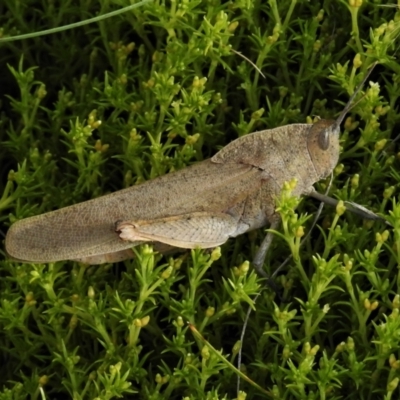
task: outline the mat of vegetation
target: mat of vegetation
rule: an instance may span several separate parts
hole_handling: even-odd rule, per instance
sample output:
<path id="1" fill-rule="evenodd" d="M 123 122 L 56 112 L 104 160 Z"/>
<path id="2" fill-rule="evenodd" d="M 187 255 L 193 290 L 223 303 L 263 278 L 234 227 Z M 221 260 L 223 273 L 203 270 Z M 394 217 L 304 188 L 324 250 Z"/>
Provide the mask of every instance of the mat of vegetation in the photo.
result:
<path id="1" fill-rule="evenodd" d="M 297 201 L 284 193 L 280 206 L 283 222 L 264 265 L 270 275 L 290 254 L 294 256 L 275 279 L 275 291 L 265 287 L 265 281 L 254 272 L 251 261 L 266 232 L 262 229 L 240 236 L 213 250 L 185 251 L 166 256 L 158 255 L 149 244 L 137 248 L 134 260 L 91 267 L 73 261 L 48 264 L 21 264 L 8 259 L 1 244 L 0 278 L 0 399 L 244 399 L 398 399 L 400 332 L 400 206 L 397 199 L 400 175 L 397 137 L 400 120 L 398 109 L 400 66 L 397 60 L 400 14 L 383 1 L 341 0 L 310 1 L 298 0 L 240 1 L 155 0 L 113 18 L 46 36 L 0 44 L 0 222 L 3 233 L 16 220 L 54 210 L 152 179 L 207 158 L 236 138 L 258 130 L 337 116 L 373 61 L 379 62 L 342 127 L 340 160 L 335 170 L 330 197 L 356 202 L 386 217 L 393 226 L 365 220 L 339 208 L 325 207 L 316 227 L 301 248 L 300 241 L 309 230 L 319 203 L 306 198 Z M 130 5 L 128 0 L 23 1 L 3 0 L 0 4 L 0 33 L 3 37 L 36 32 L 88 19 Z M 236 369 L 242 328 L 249 307 L 253 308 L 243 340 L 242 371 L 250 380 L 241 379 L 238 393 Z M 324 193 L 329 180 L 317 183 L 317 190 Z M 254 65 L 240 57 L 234 50 L 246 56 Z"/>

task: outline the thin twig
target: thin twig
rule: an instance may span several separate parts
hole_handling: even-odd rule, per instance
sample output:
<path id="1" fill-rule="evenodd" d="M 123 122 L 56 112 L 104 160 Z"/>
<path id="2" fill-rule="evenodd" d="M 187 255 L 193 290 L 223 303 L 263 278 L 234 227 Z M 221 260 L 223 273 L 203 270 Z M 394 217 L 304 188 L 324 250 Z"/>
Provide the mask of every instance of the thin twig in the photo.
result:
<path id="1" fill-rule="evenodd" d="M 252 65 L 259 73 L 264 79 L 266 79 L 265 75 L 262 72 L 258 66 L 251 60 L 245 56 L 241 53 L 231 48 L 231 51 L 238 55 L 244 59 Z"/>

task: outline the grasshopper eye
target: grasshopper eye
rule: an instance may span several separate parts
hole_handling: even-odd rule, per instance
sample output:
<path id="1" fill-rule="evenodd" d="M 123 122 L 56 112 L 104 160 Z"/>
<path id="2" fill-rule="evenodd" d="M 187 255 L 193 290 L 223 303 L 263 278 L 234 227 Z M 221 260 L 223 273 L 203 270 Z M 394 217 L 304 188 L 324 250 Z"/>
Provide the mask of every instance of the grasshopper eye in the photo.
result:
<path id="1" fill-rule="evenodd" d="M 318 137 L 318 143 L 319 147 L 323 150 L 327 150 L 329 147 L 330 143 L 331 127 L 329 127 L 322 130 Z"/>

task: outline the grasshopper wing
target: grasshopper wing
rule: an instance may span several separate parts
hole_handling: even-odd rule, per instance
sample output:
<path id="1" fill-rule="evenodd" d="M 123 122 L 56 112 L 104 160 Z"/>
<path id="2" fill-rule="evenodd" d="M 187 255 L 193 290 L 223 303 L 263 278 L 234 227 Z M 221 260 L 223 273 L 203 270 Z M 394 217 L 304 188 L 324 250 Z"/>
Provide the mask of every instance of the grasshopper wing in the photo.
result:
<path id="1" fill-rule="evenodd" d="M 109 256 L 115 252 L 116 259 L 127 256 L 125 250 L 145 241 L 154 241 L 170 244 L 171 240 L 158 230 L 148 233 L 146 237 L 131 241 L 122 240 L 115 228 L 124 220 L 131 223 L 164 219 L 198 212 L 213 215 L 225 214 L 259 188 L 265 177 L 265 173 L 249 165 L 237 164 L 217 164 L 208 159 L 190 167 L 114 193 L 48 213 L 19 221 L 10 227 L 6 237 L 6 250 L 11 257 L 26 262 L 52 262 L 66 260 L 89 259 L 100 255 Z M 183 237 L 188 230 L 188 226 L 176 226 Z M 212 243 L 224 243 L 226 235 L 220 238 L 213 238 Z M 201 237 L 198 242 L 199 247 L 205 246 Z M 226 222 L 229 218 L 224 215 L 222 219 Z M 179 240 L 173 244 L 179 245 Z"/>

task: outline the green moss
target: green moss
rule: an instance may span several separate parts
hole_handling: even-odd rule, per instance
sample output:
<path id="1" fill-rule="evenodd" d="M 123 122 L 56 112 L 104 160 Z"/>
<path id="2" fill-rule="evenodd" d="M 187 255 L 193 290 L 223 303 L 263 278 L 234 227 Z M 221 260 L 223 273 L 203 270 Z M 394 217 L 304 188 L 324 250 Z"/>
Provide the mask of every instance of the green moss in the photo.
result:
<path id="1" fill-rule="evenodd" d="M 330 196 L 359 203 L 387 216 L 393 228 L 327 207 L 322 219 L 303 247 L 299 247 L 303 231 L 308 232 L 317 203 L 309 198 L 299 202 L 285 195 L 280 206 L 284 224 L 268 255 L 265 267 L 271 274 L 290 253 L 293 258 L 275 280 L 280 296 L 269 290 L 248 264 L 264 236 L 262 229 L 229 241 L 220 250 L 186 252 L 169 257 L 158 256 L 149 246 L 138 247 L 135 260 L 113 265 L 89 267 L 72 262 L 43 265 L 19 264 L 3 258 L 0 262 L 0 399 L 52 398 L 235 399 L 253 398 L 306 399 L 344 399 L 397 398 L 399 377 L 400 207 L 396 199 L 399 179 L 397 144 L 390 141 L 397 135 L 400 64 L 395 60 L 399 15 L 395 8 L 379 7 L 379 0 L 359 7 L 354 1 L 188 1 L 154 2 L 107 20 L 52 35 L 15 42 L 0 43 L 1 114 L 0 119 L 0 222 L 5 232 L 13 221 L 103 195 L 181 168 L 208 157 L 235 138 L 254 131 L 307 120 L 317 115 L 330 119 L 340 111 L 368 67 L 377 59 L 380 63 L 342 130 L 342 150 Z M 97 1 L 49 2 L 4 0 L 0 6 L 0 25 L 3 35 L 34 32 L 117 10 L 128 2 Z M 240 334 L 249 305 L 253 308 L 243 342 L 243 372 L 265 391 L 242 380 L 240 395 L 236 395 L 236 372 L 229 363 L 237 363 Z M 230 49 L 243 53 L 266 75 L 265 80 L 255 68 Z M 328 182 L 319 182 L 316 189 L 323 192 Z M 191 333 L 194 326 L 203 336 Z M 252 298 L 261 292 L 255 305 Z"/>

